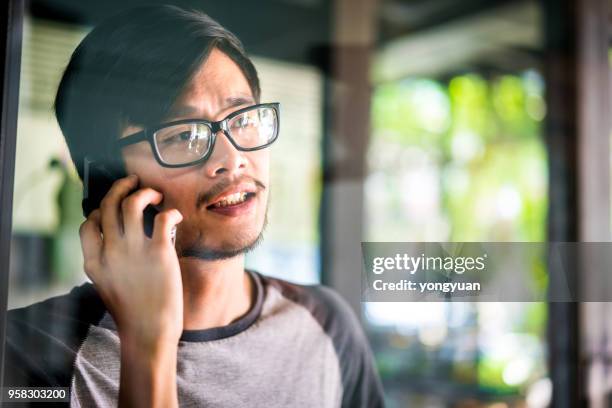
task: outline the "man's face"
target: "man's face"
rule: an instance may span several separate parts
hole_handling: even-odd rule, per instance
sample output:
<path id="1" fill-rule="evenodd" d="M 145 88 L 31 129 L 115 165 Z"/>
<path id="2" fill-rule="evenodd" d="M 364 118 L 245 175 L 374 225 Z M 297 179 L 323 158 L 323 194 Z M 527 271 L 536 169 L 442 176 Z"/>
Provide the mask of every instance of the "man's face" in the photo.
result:
<path id="1" fill-rule="evenodd" d="M 128 146 L 123 151 L 127 174 L 138 174 L 141 187 L 149 186 L 164 194 L 162 209 L 177 208 L 184 217 L 177 230 L 176 248 L 179 255 L 189 255 L 211 259 L 232 256 L 253 245 L 261 234 L 265 221 L 269 190 L 269 149 L 246 152 L 238 151 L 223 133 L 219 131 L 212 154 L 206 162 L 194 166 L 179 168 L 163 168 L 156 162 L 149 144 L 144 142 Z M 195 118 L 217 121 L 238 109 L 255 104 L 249 84 L 239 67 L 223 52 L 213 49 L 204 65 L 198 69 L 192 81 L 177 101 L 167 121 Z M 232 200 L 218 201 L 231 194 L 251 192 L 244 204 L 228 205 Z M 138 127 L 129 127 L 123 130 L 123 136 L 139 131 Z"/>

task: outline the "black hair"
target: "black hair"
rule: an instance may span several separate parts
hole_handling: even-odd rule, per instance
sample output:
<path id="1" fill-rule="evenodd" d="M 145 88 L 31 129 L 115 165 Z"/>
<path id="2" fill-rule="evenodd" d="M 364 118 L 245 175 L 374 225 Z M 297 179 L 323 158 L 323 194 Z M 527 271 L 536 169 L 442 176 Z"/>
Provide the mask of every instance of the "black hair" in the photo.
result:
<path id="1" fill-rule="evenodd" d="M 122 129 L 129 125 L 146 127 L 157 123 L 164 118 L 198 69 L 206 60 L 211 50 L 216 48 L 223 52 L 237 64 L 248 81 L 254 100 L 260 102 L 260 88 L 258 76 L 255 68 L 237 37 L 203 12 L 192 10 L 185 10 L 175 6 L 164 5 L 139 7 L 122 12 L 96 26 L 82 41 L 73 53 L 60 82 L 55 101 L 55 114 L 80 177 L 84 180 L 84 161 L 85 157 L 123 168 L 123 162 L 112 141 L 118 138 Z"/>

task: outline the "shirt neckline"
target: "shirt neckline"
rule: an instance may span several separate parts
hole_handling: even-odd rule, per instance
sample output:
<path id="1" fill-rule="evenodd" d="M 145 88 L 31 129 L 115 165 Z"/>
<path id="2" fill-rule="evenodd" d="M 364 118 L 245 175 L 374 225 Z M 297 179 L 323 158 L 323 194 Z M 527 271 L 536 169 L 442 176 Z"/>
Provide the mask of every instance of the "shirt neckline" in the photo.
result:
<path id="1" fill-rule="evenodd" d="M 245 271 L 250 277 L 253 284 L 255 301 L 249 311 L 237 320 L 225 326 L 222 326 L 199 330 L 183 330 L 180 341 L 189 342 L 202 342 L 218 340 L 233 336 L 249 328 L 257 319 L 261 313 L 263 302 L 264 293 L 261 278 L 257 272 L 245 269 Z"/>

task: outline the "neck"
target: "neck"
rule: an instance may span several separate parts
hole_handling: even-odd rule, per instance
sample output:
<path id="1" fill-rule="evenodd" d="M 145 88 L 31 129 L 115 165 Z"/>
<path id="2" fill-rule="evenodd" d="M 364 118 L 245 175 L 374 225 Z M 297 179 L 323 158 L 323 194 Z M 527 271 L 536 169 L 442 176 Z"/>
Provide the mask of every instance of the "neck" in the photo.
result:
<path id="1" fill-rule="evenodd" d="M 230 259 L 213 261 L 201 260 L 194 258 L 180 258 L 180 264 L 182 277 L 184 310 L 183 326 L 185 330 L 200 330 L 227 325 L 236 320 L 248 312 L 253 301 L 253 285 L 250 278 L 244 269 L 244 254 Z"/>

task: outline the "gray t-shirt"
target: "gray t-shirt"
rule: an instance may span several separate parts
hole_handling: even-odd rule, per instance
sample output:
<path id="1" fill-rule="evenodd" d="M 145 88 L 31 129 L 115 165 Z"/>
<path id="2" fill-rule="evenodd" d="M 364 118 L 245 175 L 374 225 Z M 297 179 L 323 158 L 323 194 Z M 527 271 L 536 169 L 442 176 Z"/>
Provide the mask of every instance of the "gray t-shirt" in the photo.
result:
<path id="1" fill-rule="evenodd" d="M 255 301 L 247 314 L 226 326 L 202 330 L 184 331 L 179 344 L 177 364 L 177 380 L 179 404 L 184 407 L 383 407 L 382 389 L 369 346 L 358 321 L 346 303 L 332 290 L 320 285 L 300 285 L 248 271 L 254 283 Z M 114 321 L 90 283 L 73 289 L 69 294 L 9 312 L 7 331 L 5 367 L 5 386 L 70 386 L 71 396 L 70 407 L 116 406 L 119 387 L 120 361 L 120 346 Z"/>

